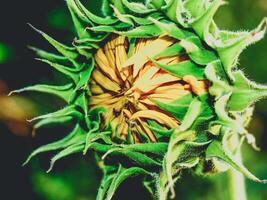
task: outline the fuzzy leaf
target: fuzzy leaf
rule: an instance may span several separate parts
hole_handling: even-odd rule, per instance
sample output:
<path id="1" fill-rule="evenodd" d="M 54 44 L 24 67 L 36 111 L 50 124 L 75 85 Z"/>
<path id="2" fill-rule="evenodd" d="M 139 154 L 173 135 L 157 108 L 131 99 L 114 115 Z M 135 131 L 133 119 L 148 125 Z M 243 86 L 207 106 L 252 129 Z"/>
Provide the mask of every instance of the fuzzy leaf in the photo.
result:
<path id="1" fill-rule="evenodd" d="M 229 114 L 227 110 L 227 104 L 231 95 L 231 93 L 229 93 L 219 98 L 217 102 L 215 102 L 215 111 L 217 115 L 218 119 L 218 123 L 225 126 L 230 128 L 236 132 L 242 134 L 247 133 L 247 132 L 243 126 L 242 122 L 238 121 L 240 120 L 235 120 L 229 116 Z M 216 123 L 215 121 L 214 123 Z"/>
<path id="2" fill-rule="evenodd" d="M 259 85 L 247 79 L 242 72 L 243 71 L 237 71 L 233 73 L 234 80 L 235 78 L 234 84 L 232 88 L 232 95 L 230 98 L 228 105 L 227 105 L 231 111 L 242 111 L 244 110 L 256 102 L 260 99 L 267 96 L 267 86 L 261 85 Z M 242 101 L 239 100 L 242 99 Z"/>
<path id="3" fill-rule="evenodd" d="M 214 95 L 216 100 L 217 99 L 223 95 L 227 93 L 231 92 L 231 88 L 225 78 L 223 73 L 219 73 L 217 72 L 221 72 L 222 66 L 220 60 L 216 60 L 216 61 L 209 63 L 205 69 L 205 74 L 208 80 L 212 82 L 212 86 L 209 88 L 209 92 L 213 97 Z"/>
<path id="4" fill-rule="evenodd" d="M 221 60 L 225 69 L 225 70 L 229 76 L 233 79 L 232 72 L 233 67 L 235 67 L 237 63 L 238 59 L 239 56 L 244 49 L 251 44 L 255 43 L 263 38 L 266 31 L 267 25 L 267 19 L 265 18 L 259 25 L 256 29 L 250 32 L 238 32 L 240 33 L 233 32 L 221 31 L 220 34 L 220 40 L 216 41 L 216 47 Z"/>
<path id="5" fill-rule="evenodd" d="M 122 148 L 130 151 L 134 151 L 142 153 L 147 153 L 159 155 L 159 156 L 162 155 L 162 156 L 166 153 L 168 144 L 166 143 L 145 143 L 143 144 L 138 144 L 122 145 Z"/>
<path id="6" fill-rule="evenodd" d="M 209 30 L 210 25 L 216 12 L 221 5 L 225 4 L 226 3 L 222 0 L 213 0 L 205 11 L 205 4 L 208 2 L 205 0 L 200 0 L 198 1 L 198 5 L 195 5 L 196 2 L 194 0 L 190 0 L 187 2 L 191 2 L 192 6 L 189 8 L 196 8 L 194 9 L 190 9 L 190 11 L 189 11 L 191 14 L 195 19 L 193 19 L 192 26 L 193 28 L 202 39 L 204 39 L 205 32 Z"/>
<path id="7" fill-rule="evenodd" d="M 218 158 L 229 164 L 231 166 L 238 171 L 242 173 L 248 178 L 254 181 L 259 182 L 267 182 L 267 180 L 261 180 L 256 177 L 250 172 L 248 170 L 242 163 L 234 158 L 231 154 L 231 153 L 224 149 L 222 145 L 219 141 L 213 141 L 209 146 L 206 152 L 206 156 L 208 159 L 211 158 Z"/>

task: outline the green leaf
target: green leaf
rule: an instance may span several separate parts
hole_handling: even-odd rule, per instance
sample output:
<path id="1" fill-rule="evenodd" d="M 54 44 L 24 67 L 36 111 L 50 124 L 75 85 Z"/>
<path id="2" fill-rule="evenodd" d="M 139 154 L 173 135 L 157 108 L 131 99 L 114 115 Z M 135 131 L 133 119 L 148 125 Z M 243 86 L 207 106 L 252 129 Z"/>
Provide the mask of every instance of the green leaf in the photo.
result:
<path id="1" fill-rule="evenodd" d="M 143 26 L 139 26 L 133 29 L 126 31 L 115 31 L 115 33 L 129 37 L 142 38 L 148 38 L 158 36 L 162 34 L 162 32 L 157 26 L 153 25 L 147 25 Z"/>
<path id="2" fill-rule="evenodd" d="M 148 120 L 149 128 L 154 132 L 156 136 L 159 141 L 163 138 L 166 137 L 164 138 L 169 138 L 174 131 L 174 129 L 168 129 L 162 126 L 155 121 L 153 120 Z"/>
<path id="3" fill-rule="evenodd" d="M 181 78 L 187 75 L 191 75 L 195 77 L 199 80 L 203 80 L 205 78 L 204 73 L 204 68 L 199 67 L 198 65 L 193 62 L 189 60 L 183 61 L 176 64 L 172 64 L 170 65 L 161 63 L 151 58 L 152 62 L 158 67 L 168 72 L 177 77 Z"/>
<path id="4" fill-rule="evenodd" d="M 198 98 L 195 98 L 190 104 L 190 105 L 185 115 L 181 125 L 176 129 L 180 130 L 177 132 L 188 130 L 193 124 L 196 119 L 197 119 L 201 112 L 202 103 L 201 102 Z"/>
<path id="5" fill-rule="evenodd" d="M 198 37 L 193 36 L 188 38 L 187 38 L 180 41 L 180 45 L 183 46 L 186 51 L 191 59 L 195 62 L 200 65 L 206 65 L 218 59 L 215 52 L 211 49 L 209 49 L 203 45 L 201 41 Z"/>
<path id="6" fill-rule="evenodd" d="M 193 0 L 189 0 L 188 2 L 191 2 L 190 10 L 189 11 L 193 17 L 193 22 L 191 22 L 193 28 L 202 39 L 204 39 L 205 32 L 208 31 L 209 31 L 210 25 L 216 12 L 221 5 L 225 4 L 226 3 L 222 0 L 216 0 L 212 1 L 206 10 L 204 9 L 207 1 L 203 0 L 199 0 L 197 4 L 198 5 L 194 5 L 197 3 Z M 189 8 L 187 7 L 186 7 L 187 9 Z"/>
<path id="7" fill-rule="evenodd" d="M 84 65 L 82 65 L 78 68 L 73 68 L 56 63 L 50 62 L 49 60 L 41 59 L 36 59 L 40 61 L 48 64 L 55 69 L 60 72 L 74 81 L 74 83 L 77 83 L 79 80 L 79 73 L 84 67 Z"/>
<path id="8" fill-rule="evenodd" d="M 211 158 L 218 158 L 229 164 L 231 166 L 238 171 L 242 173 L 248 178 L 252 180 L 257 182 L 261 182 L 266 183 L 267 181 L 267 180 L 261 180 L 256 177 L 239 161 L 232 156 L 230 152 L 223 148 L 222 144 L 218 141 L 213 141 L 209 146 L 206 152 L 206 156 L 208 159 Z"/>
<path id="9" fill-rule="evenodd" d="M 244 75 L 242 71 L 237 71 L 233 73 L 233 76 L 235 80 L 232 89 L 232 95 L 227 106 L 228 106 L 229 110 L 234 111 L 242 111 L 244 110 L 262 98 L 266 97 L 267 95 L 267 86 L 257 84 L 247 79 Z M 242 99 L 242 101 L 239 100 Z"/>
<path id="10" fill-rule="evenodd" d="M 120 156 L 124 156 L 131 160 L 131 162 L 136 163 L 134 164 L 143 167 L 157 167 L 161 166 L 161 165 L 160 161 L 156 161 L 156 160 L 142 153 L 126 149 L 123 149 L 118 147 L 114 147 L 109 150 L 109 151 L 104 154 L 103 158 L 107 158 L 107 156 L 115 156 L 119 155 Z"/>
<path id="11" fill-rule="evenodd" d="M 164 103 L 159 101 L 154 100 L 152 101 L 156 103 L 157 107 L 158 106 L 162 109 L 170 113 L 174 116 L 180 121 L 182 121 L 189 107 L 191 102 L 192 102 L 193 98 L 192 94 L 188 94 L 172 102 L 168 103 Z"/>
<path id="12" fill-rule="evenodd" d="M 127 0 L 122 0 L 122 2 L 124 5 L 126 7 L 133 12 L 137 13 L 138 14 L 147 14 L 155 11 L 155 9 L 149 9 L 148 7 L 141 3 L 131 2 L 130 2 Z"/>
<path id="13" fill-rule="evenodd" d="M 68 60 L 65 56 L 61 56 L 56 54 L 45 51 L 41 49 L 35 47 L 29 46 L 30 49 L 36 52 L 37 56 L 41 57 L 40 58 L 48 60 L 52 62 L 59 63 L 64 62 L 64 63 L 68 61 Z"/>
<path id="14" fill-rule="evenodd" d="M 165 156 L 163 164 L 163 173 L 165 177 L 166 175 L 168 182 L 168 188 L 170 188 L 173 196 L 174 194 L 174 190 L 175 176 L 177 176 L 178 172 L 183 169 L 188 167 L 190 168 L 194 166 L 198 163 L 199 159 L 198 158 L 200 154 L 202 154 L 210 142 L 211 141 L 201 142 L 194 142 L 196 136 L 195 135 L 195 131 L 186 131 L 176 132 L 171 136 L 168 148 L 168 150 Z"/>
<path id="15" fill-rule="evenodd" d="M 75 8 L 73 8 L 73 6 L 71 2 L 72 2 L 72 0 L 68 0 L 66 1 L 68 6 L 68 7 L 71 14 L 74 25 L 75 26 L 75 30 L 79 38 L 87 38 L 89 37 L 90 39 L 91 35 L 87 31 L 86 29 L 86 26 L 88 26 L 88 20 L 84 20 L 84 17 L 79 17 L 79 16 L 75 10 Z"/>
<path id="16" fill-rule="evenodd" d="M 59 53 L 60 53 L 67 58 L 72 61 L 73 61 L 78 58 L 79 55 L 78 54 L 75 50 L 76 49 L 72 47 L 68 47 L 65 45 L 60 43 L 45 33 L 37 29 L 33 26 L 30 24 L 29 24 L 33 29 L 44 37 L 51 45 L 57 49 Z"/>
<path id="17" fill-rule="evenodd" d="M 79 119 L 81 120 L 83 117 L 82 113 L 78 111 L 74 105 L 70 105 L 62 109 L 55 112 L 51 113 L 36 117 L 28 121 L 30 121 L 30 122 L 43 119 L 52 118 L 56 119 L 59 118 L 66 116 L 70 116 L 74 118 Z"/>
<path id="18" fill-rule="evenodd" d="M 221 31 L 220 34 L 220 41 L 216 41 L 216 48 L 225 69 L 225 70 L 232 80 L 234 78 L 232 75 L 232 71 L 235 66 L 236 66 L 238 59 L 239 56 L 244 49 L 251 44 L 255 43 L 263 38 L 267 28 L 267 20 L 265 17 L 256 29 L 250 32 L 233 32 Z"/>
<path id="19" fill-rule="evenodd" d="M 226 80 L 224 76 L 224 72 L 222 72 L 222 66 L 220 60 L 216 60 L 216 61 L 209 63 L 205 69 L 205 74 L 208 80 L 211 81 L 212 85 L 209 89 L 209 92 L 213 97 L 214 95 L 216 100 L 225 94 L 231 92 L 231 88 Z"/>
<path id="20" fill-rule="evenodd" d="M 153 25 L 146 25 L 144 26 L 139 26 L 135 28 L 127 30 L 128 31 L 118 31 L 120 30 L 115 27 L 105 26 L 98 26 L 90 28 L 93 31 L 100 32 L 115 33 L 121 35 L 126 36 L 130 38 L 134 37 L 135 38 L 149 38 L 154 36 L 158 36 L 162 34 L 162 32 L 157 26 Z"/>
<path id="21" fill-rule="evenodd" d="M 246 78 L 242 71 L 238 70 L 232 73 L 232 77 L 235 79 L 231 85 L 226 79 L 224 73 L 220 72 L 221 70 L 221 64 L 219 60 L 215 62 L 211 63 L 206 67 L 205 72 L 206 77 L 212 82 L 212 86 L 209 89 L 209 93 L 214 96 L 215 96 L 217 100 L 224 95 L 231 93 L 230 101 L 227 104 L 227 108 L 230 111 L 237 111 L 241 112 L 252 105 L 260 99 L 267 96 L 267 86 L 257 84 L 251 81 Z M 242 101 L 239 100 L 242 99 Z"/>
<path id="22" fill-rule="evenodd" d="M 184 23 L 181 23 L 183 21 L 176 18 L 178 17 L 177 14 L 180 9 L 179 9 L 183 2 L 181 1 L 183 0 L 168 0 L 170 1 L 166 1 L 165 0 L 166 4 L 163 8 L 164 12 L 165 12 L 166 16 L 176 23 L 177 22 L 179 22 L 182 24 Z"/>
<path id="23" fill-rule="evenodd" d="M 146 2 L 148 3 L 146 4 L 154 6 L 155 8 L 160 9 L 165 3 L 165 1 L 163 0 L 150 0 Z"/>
<path id="24" fill-rule="evenodd" d="M 184 30 L 180 29 L 177 25 L 177 24 L 167 21 L 160 21 L 155 19 L 151 17 L 148 18 L 157 26 L 162 30 L 162 32 L 168 33 L 169 36 L 174 38 L 178 40 L 187 39 L 185 38 L 193 35 L 193 34 Z"/>
<path id="25" fill-rule="evenodd" d="M 107 192 L 105 200 L 111 200 L 120 184 L 127 179 L 131 177 L 133 177 L 139 175 L 150 175 L 147 171 L 141 168 L 135 167 L 128 168 L 124 168 L 120 166 L 117 173 L 116 174 L 113 179 Z"/>
<path id="26" fill-rule="evenodd" d="M 176 43 L 171 46 L 167 48 L 155 56 L 153 57 L 152 58 L 156 60 L 156 59 L 164 57 L 167 57 L 176 56 L 184 52 L 182 51 L 184 50 L 182 46 L 177 43 Z"/>
<path id="27" fill-rule="evenodd" d="M 33 151 L 31 154 L 23 164 L 23 166 L 27 164 L 32 158 L 41 153 L 62 149 L 63 149 L 74 144 L 75 144 L 81 140 L 83 138 L 80 136 L 84 135 L 84 131 L 83 130 L 80 126 L 81 125 L 77 124 L 71 133 L 70 133 L 65 137 L 62 139 L 52 143 L 45 145 L 42 146 Z"/>
<path id="28" fill-rule="evenodd" d="M 105 16 L 109 16 L 112 15 L 112 9 L 111 9 L 109 0 L 101 0 L 102 2 L 101 10 L 103 15 Z"/>
<path id="29" fill-rule="evenodd" d="M 84 148 L 84 144 L 79 144 L 79 143 L 77 144 L 72 145 L 61 151 L 52 158 L 50 164 L 50 168 L 46 171 L 49 172 L 53 169 L 55 162 L 63 158 L 76 153 L 82 152 L 83 148 Z M 80 143 L 84 143 L 84 139 L 82 139 Z"/>
<path id="30" fill-rule="evenodd" d="M 157 155 L 162 156 L 166 153 L 168 145 L 167 143 L 146 143 L 142 144 L 137 144 L 121 145 L 123 149 L 129 150 L 130 151 L 134 151 L 144 153 L 156 154 Z"/>
<path id="31" fill-rule="evenodd" d="M 66 125 L 64 124 L 68 123 L 73 120 L 73 117 L 71 116 L 60 116 L 62 117 L 54 118 L 47 118 L 43 119 L 34 125 L 33 130 L 33 134 L 35 134 L 35 131 L 40 128 L 44 126 L 59 125 Z"/>
<path id="32" fill-rule="evenodd" d="M 40 85 L 30 86 L 17 90 L 15 90 L 9 93 L 9 95 L 11 95 L 17 93 L 26 92 L 30 91 L 46 93 L 51 94 L 57 96 L 61 98 L 67 102 L 69 102 L 69 97 L 72 96 L 73 90 L 73 83 L 61 86 L 44 85 Z"/>
<path id="33" fill-rule="evenodd" d="M 237 119 L 234 119 L 229 116 L 229 112 L 227 110 L 227 104 L 231 95 L 231 93 L 228 93 L 218 99 L 215 103 L 214 108 L 215 106 L 215 111 L 217 115 L 218 119 L 218 123 L 232 129 L 233 130 L 238 133 L 242 134 L 247 133 L 247 130 L 243 127 L 243 123 Z M 214 123 L 216 123 L 215 121 Z"/>
<path id="34" fill-rule="evenodd" d="M 110 16 L 103 18 L 93 14 L 89 10 L 84 7 L 82 3 L 78 0 L 67 0 L 72 7 L 76 7 L 77 10 L 79 10 L 79 12 L 83 14 L 86 18 L 94 23 L 102 25 L 111 25 L 117 22 L 119 20 L 110 17 Z"/>
<path id="35" fill-rule="evenodd" d="M 115 177 L 116 175 L 116 171 L 113 170 L 118 168 L 117 167 L 109 166 L 105 166 L 104 169 L 104 175 L 101 181 L 100 186 L 98 190 L 98 191 L 97 195 L 96 200 L 105 200 L 105 197 L 109 188 L 111 184 L 111 183 Z"/>
<path id="36" fill-rule="evenodd" d="M 89 60 L 87 66 L 86 64 L 83 71 L 82 71 L 78 74 L 79 76 L 79 81 L 76 86 L 75 91 L 82 89 L 86 89 L 88 86 L 89 81 L 91 77 L 91 74 L 95 66 L 95 62 L 93 58 L 90 63 L 90 61 Z"/>

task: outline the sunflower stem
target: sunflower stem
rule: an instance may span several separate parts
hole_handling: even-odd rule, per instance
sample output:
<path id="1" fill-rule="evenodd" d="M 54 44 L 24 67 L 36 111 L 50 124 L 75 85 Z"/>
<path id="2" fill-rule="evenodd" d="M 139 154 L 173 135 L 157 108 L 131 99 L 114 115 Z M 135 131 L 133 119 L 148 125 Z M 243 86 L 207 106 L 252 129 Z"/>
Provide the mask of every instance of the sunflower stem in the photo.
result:
<path id="1" fill-rule="evenodd" d="M 228 180 L 228 184 L 229 200 L 247 200 L 246 189 L 245 180 L 243 174 L 232 168 L 231 167 L 228 171 L 227 176 Z M 229 146 L 230 145 L 234 149 L 238 146 L 239 140 L 238 141 L 238 136 L 233 136 L 231 139 Z M 241 162 L 242 161 L 242 157 L 241 148 L 237 149 L 235 154 L 235 158 Z"/>

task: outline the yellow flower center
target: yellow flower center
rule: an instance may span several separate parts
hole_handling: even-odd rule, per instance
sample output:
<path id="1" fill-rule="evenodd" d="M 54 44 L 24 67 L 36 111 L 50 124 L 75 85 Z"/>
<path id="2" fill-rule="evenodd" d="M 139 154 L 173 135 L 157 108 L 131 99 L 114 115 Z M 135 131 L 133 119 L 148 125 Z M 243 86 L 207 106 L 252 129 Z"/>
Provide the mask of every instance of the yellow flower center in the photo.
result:
<path id="1" fill-rule="evenodd" d="M 170 114 L 159 108 L 154 102 L 157 101 L 168 103 L 176 100 L 179 98 L 192 92 L 199 96 L 205 92 L 207 87 L 205 81 L 198 81 L 194 76 L 177 77 L 157 67 L 150 59 L 154 57 L 178 41 L 165 35 L 156 38 L 148 39 L 138 39 L 133 47 L 130 47 L 128 41 L 124 36 L 114 36 L 105 45 L 95 53 L 96 66 L 92 74 L 92 79 L 90 86 L 92 95 L 89 104 L 90 108 L 103 107 L 107 110 L 107 114 L 103 116 L 106 122 L 104 126 L 110 123 L 113 131 L 113 137 L 118 136 L 124 140 L 130 135 L 135 143 L 142 142 L 142 135 L 147 137 L 152 143 L 157 141 L 155 134 L 149 128 L 149 120 L 153 120 L 166 128 L 175 128 L 179 125 L 179 121 Z M 165 64 L 175 64 L 188 59 L 186 55 L 178 55 L 180 56 L 162 57 L 156 60 Z"/>

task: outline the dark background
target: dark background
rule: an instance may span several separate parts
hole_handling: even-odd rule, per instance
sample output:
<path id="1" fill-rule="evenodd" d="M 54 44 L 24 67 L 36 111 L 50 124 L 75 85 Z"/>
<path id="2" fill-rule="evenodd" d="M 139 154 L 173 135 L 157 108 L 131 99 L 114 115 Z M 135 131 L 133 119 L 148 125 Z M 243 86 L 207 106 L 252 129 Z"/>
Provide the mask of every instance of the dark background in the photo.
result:
<path id="1" fill-rule="evenodd" d="M 70 200 L 74 199 L 85 200 L 95 199 L 96 188 L 101 174 L 95 166 L 92 158 L 76 156 L 60 161 L 52 173 L 47 175 L 45 173 L 49 156 L 42 156 L 39 161 L 35 160 L 31 165 L 24 167 L 20 166 L 33 148 L 48 141 L 60 137 L 65 131 L 61 129 L 50 129 L 42 132 L 33 140 L 29 134 L 13 134 L 0 116 L 0 199 L 14 200 L 18 199 L 39 200 Z M 29 0 L 25 1 L 2 1 L 0 9 L 0 79 L 11 90 L 41 82 L 52 82 L 58 75 L 52 73 L 49 67 L 33 59 L 36 55 L 26 47 L 31 45 L 47 49 L 52 49 L 44 40 L 26 24 L 30 23 L 63 42 L 71 43 L 73 35 L 71 20 L 63 0 L 52 0 L 46 1 Z M 267 0 L 231 0 L 229 6 L 223 7 L 216 16 L 216 20 L 221 27 L 234 30 L 251 29 L 257 25 L 263 16 L 267 14 Z M 244 148 L 246 165 L 261 178 L 267 177 L 267 100 L 257 104 L 257 109 L 250 128 L 251 132 L 256 135 L 261 152 L 254 152 L 249 146 Z M 192 200 L 205 199 L 225 199 L 225 175 L 220 175 L 205 180 L 198 177 L 192 177 L 189 172 L 177 185 L 177 199 L 188 199 Z M 265 39 L 247 50 L 242 54 L 240 64 L 250 78 L 262 83 L 267 83 L 267 40 Z M 142 187 L 138 185 L 138 178 L 124 185 L 119 189 L 120 196 L 115 199 L 131 199 L 131 197 L 142 199 L 149 199 Z M 45 97 L 41 95 L 29 95 L 27 97 L 35 104 L 36 110 L 41 113 L 54 109 L 62 103 L 51 97 Z M 246 181 L 250 200 L 262 200 L 267 199 L 267 188 L 263 185 Z M 0 102 L 0 109 L 4 109 Z"/>

